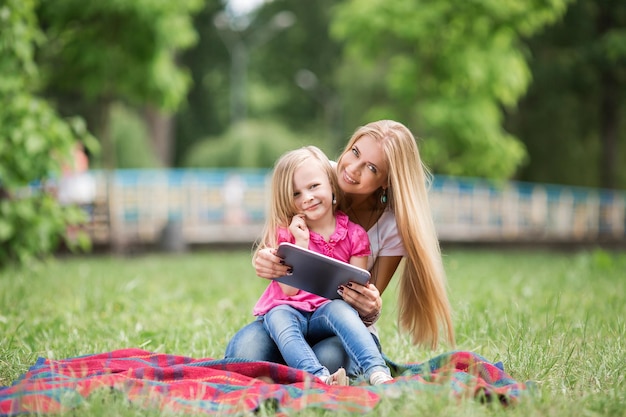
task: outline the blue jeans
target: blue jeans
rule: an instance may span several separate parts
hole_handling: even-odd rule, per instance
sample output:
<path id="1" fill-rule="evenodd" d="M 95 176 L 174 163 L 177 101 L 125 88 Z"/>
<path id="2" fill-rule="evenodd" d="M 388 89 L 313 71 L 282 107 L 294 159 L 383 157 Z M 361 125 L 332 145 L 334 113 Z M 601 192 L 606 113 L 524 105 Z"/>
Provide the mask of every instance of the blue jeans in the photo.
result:
<path id="1" fill-rule="evenodd" d="M 376 343 L 354 309 L 342 300 L 334 300 L 323 305 L 313 312 L 303 312 L 286 305 L 282 305 L 275 307 L 264 316 L 264 326 L 278 347 L 287 364 L 292 367 L 304 370 L 319 377 L 330 375 L 329 370 L 321 364 L 307 340 L 315 341 L 324 339 L 333 335 L 338 336 L 349 356 L 368 380 L 372 372 L 381 371 L 389 372 Z"/>
<path id="2" fill-rule="evenodd" d="M 236 333 L 227 345 L 224 358 L 239 358 L 254 361 L 266 361 L 275 363 L 286 364 L 278 348 L 264 327 L 262 317 L 258 317 L 257 319 L 245 326 Z M 350 359 L 337 336 L 332 336 L 316 342 L 306 339 L 322 365 L 324 365 L 332 374 L 341 367 L 346 369 L 347 373 L 353 377 L 358 376 L 358 370 L 355 365 Z M 377 344 L 376 336 L 372 335 L 373 338 Z"/>

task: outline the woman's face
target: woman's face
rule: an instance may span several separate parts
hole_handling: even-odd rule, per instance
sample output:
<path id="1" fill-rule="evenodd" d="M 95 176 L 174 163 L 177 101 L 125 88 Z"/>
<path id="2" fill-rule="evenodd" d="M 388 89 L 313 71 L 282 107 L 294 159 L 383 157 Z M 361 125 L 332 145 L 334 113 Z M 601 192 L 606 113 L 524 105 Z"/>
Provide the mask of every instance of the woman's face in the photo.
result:
<path id="1" fill-rule="evenodd" d="M 365 135 L 357 140 L 349 151 L 344 153 L 340 158 L 337 164 L 338 179 L 340 188 L 347 194 L 360 195 L 371 194 L 378 189 L 388 184 L 388 164 L 382 148 L 381 144 L 369 135 Z"/>

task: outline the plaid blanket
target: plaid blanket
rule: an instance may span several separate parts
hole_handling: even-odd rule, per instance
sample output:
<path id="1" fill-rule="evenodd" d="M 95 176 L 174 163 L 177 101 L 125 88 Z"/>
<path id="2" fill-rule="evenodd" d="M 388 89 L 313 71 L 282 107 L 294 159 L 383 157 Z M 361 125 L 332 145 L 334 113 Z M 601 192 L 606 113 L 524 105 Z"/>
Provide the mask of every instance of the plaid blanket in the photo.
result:
<path id="1" fill-rule="evenodd" d="M 349 386 L 329 386 L 307 373 L 279 364 L 228 359 L 200 359 L 135 349 L 124 349 L 114 351 L 59 360 L 40 359 L 10 387 L 0 387 L 0 416 L 12 416 L 25 413 L 42 414 L 57 413 L 80 407 L 93 392 L 118 391 L 136 406 L 171 412 L 239 415 L 270 407 L 280 416 L 314 407 L 322 409 L 363 413 L 372 410 L 384 395 L 396 399 L 405 394 L 413 395 L 417 392 L 439 393 L 447 396 L 451 393 L 459 398 L 471 396 L 484 401 L 497 401 L 505 405 L 517 402 L 533 385 L 517 382 L 504 372 L 501 364 L 493 364 L 475 353 L 460 351 L 447 353 L 421 363 L 399 364 L 387 360 L 396 379 L 392 382 L 377 386 L 371 386 L 362 381 L 355 381 Z"/>

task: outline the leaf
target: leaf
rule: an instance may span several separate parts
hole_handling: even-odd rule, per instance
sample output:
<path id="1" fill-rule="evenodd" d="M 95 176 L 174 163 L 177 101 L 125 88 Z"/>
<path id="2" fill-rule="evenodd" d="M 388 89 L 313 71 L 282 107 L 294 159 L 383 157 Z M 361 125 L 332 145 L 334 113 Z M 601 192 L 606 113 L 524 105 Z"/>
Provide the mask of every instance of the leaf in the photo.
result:
<path id="1" fill-rule="evenodd" d="M 5 242 L 7 241 L 13 236 L 14 232 L 14 227 L 8 221 L 1 219 L 0 220 L 0 242 Z"/>

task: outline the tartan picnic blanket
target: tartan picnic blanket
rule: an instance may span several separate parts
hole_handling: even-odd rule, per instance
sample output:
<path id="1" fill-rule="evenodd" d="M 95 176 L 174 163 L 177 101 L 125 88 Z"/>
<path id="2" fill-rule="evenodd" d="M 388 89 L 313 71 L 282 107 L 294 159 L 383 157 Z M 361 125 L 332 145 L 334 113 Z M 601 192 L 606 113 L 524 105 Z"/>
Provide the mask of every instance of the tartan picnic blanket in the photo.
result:
<path id="1" fill-rule="evenodd" d="M 278 364 L 237 359 L 198 359 L 131 348 L 58 360 L 39 358 L 31 368 L 10 386 L 0 387 L 0 416 L 11 416 L 23 414 L 53 414 L 79 408 L 94 392 L 121 392 L 132 404 L 147 409 L 198 414 L 243 415 L 269 407 L 280 417 L 308 408 L 364 413 L 372 410 L 383 397 L 397 398 L 404 394 L 433 393 L 460 398 L 470 397 L 506 405 L 514 404 L 531 391 L 533 382 L 520 383 L 507 374 L 500 363 L 492 363 L 474 352 L 456 351 L 443 354 L 421 363 L 398 364 L 387 360 L 395 380 L 375 387 L 357 379 L 349 386 L 328 386 L 306 372 Z"/>

